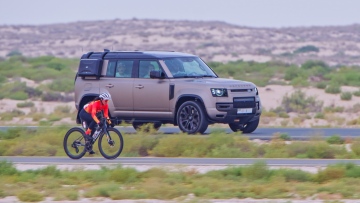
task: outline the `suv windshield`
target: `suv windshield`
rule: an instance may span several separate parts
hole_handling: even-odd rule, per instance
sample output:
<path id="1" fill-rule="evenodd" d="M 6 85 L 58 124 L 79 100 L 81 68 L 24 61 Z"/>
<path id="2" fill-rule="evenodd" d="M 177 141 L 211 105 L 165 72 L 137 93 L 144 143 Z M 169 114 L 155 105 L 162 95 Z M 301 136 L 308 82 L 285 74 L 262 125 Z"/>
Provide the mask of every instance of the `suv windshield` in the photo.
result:
<path id="1" fill-rule="evenodd" d="M 199 58 L 197 57 L 179 57 L 175 58 L 172 58 L 164 59 L 164 61 L 166 65 L 172 74 L 174 78 L 203 77 L 217 77 L 215 73 Z"/>

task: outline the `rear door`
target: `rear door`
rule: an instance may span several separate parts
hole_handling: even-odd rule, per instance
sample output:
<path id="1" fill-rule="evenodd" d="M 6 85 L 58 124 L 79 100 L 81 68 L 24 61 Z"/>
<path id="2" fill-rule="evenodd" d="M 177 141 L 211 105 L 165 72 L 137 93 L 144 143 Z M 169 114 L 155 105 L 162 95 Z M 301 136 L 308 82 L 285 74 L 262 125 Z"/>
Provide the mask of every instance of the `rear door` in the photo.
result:
<path id="1" fill-rule="evenodd" d="M 170 93 L 169 89 L 170 87 L 169 83 L 169 79 L 157 79 L 149 77 L 149 72 L 152 70 L 164 71 L 156 60 L 139 60 L 139 61 L 136 73 L 136 78 L 133 83 L 134 97 L 134 117 L 153 118 L 167 118 L 171 117 L 170 112 L 170 101 L 169 97 Z"/>
<path id="2" fill-rule="evenodd" d="M 110 60 L 108 63 L 106 72 L 105 77 L 101 77 L 100 93 L 106 91 L 110 93 L 112 97 L 112 101 L 110 101 L 110 112 L 112 116 L 124 118 L 133 118 L 133 85 L 134 79 L 133 75 L 134 65 L 135 64 L 134 60 L 124 59 L 118 59 L 116 60 Z"/>

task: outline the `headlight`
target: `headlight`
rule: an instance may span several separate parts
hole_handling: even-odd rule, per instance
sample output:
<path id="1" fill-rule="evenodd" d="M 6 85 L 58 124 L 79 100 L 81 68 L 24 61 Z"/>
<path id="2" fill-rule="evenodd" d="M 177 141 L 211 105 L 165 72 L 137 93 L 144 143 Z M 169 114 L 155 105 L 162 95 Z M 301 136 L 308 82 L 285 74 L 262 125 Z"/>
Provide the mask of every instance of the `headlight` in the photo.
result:
<path id="1" fill-rule="evenodd" d="M 255 87 L 255 88 L 256 95 L 260 95 L 259 94 L 257 87 Z"/>
<path id="2" fill-rule="evenodd" d="M 227 91 L 227 89 L 221 88 L 211 88 L 211 92 L 213 97 L 226 97 L 228 96 Z"/>

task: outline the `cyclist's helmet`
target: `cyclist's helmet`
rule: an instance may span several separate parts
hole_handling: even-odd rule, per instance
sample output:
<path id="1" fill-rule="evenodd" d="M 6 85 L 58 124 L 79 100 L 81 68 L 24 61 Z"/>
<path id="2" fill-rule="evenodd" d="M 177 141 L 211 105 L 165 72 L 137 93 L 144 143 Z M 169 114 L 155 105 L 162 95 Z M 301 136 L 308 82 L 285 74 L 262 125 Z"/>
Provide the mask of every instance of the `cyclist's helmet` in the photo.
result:
<path id="1" fill-rule="evenodd" d="M 111 100 L 111 95 L 108 93 L 104 93 L 100 94 L 99 98 L 101 98 L 103 100 Z"/>

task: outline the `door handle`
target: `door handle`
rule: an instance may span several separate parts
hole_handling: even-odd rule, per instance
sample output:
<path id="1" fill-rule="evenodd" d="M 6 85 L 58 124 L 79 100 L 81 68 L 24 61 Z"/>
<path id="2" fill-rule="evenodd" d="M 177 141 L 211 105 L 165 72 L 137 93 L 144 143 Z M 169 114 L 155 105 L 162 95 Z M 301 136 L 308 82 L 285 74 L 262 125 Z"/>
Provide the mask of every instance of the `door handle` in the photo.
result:
<path id="1" fill-rule="evenodd" d="M 109 88 L 111 88 L 115 86 L 113 84 L 109 84 L 105 86 Z"/>
<path id="2" fill-rule="evenodd" d="M 141 89 L 145 87 L 142 85 L 137 85 L 139 86 L 135 86 L 135 88 L 138 88 Z"/>

